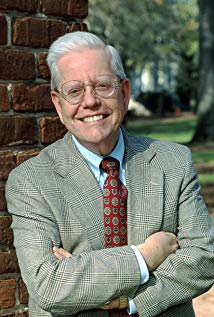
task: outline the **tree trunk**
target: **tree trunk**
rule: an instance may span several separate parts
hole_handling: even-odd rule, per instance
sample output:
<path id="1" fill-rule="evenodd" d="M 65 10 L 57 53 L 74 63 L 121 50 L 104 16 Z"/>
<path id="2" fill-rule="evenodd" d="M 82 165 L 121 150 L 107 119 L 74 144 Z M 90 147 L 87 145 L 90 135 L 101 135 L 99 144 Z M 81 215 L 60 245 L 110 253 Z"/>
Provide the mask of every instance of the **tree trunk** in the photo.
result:
<path id="1" fill-rule="evenodd" d="M 199 82 L 199 86 L 198 105 L 197 109 L 198 121 L 195 134 L 193 138 L 192 142 L 214 142 L 214 17 L 214 0 L 198 0 L 199 9 L 200 31 L 200 59 Z"/>

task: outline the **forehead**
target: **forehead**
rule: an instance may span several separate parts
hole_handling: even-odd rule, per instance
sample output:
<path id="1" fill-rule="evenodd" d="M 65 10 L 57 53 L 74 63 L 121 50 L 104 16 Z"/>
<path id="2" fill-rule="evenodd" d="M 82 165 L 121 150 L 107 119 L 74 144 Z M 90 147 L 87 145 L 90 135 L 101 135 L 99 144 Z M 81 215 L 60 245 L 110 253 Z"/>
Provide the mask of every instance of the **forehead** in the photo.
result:
<path id="1" fill-rule="evenodd" d="M 67 53 L 60 58 L 57 64 L 63 82 L 67 80 L 73 80 L 71 79 L 82 80 L 87 80 L 95 75 L 112 74 L 111 63 L 109 54 L 106 50 L 102 49 L 83 49 L 77 52 L 71 52 Z"/>

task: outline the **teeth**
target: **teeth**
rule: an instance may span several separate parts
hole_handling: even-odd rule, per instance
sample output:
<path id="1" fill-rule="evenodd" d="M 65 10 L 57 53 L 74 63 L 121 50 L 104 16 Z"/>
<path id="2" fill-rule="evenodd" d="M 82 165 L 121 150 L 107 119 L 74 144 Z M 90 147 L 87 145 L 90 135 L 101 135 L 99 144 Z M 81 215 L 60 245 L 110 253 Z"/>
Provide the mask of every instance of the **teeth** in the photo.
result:
<path id="1" fill-rule="evenodd" d="M 103 119 L 105 117 L 102 115 L 97 115 L 99 116 L 94 116 L 85 118 L 84 117 L 83 122 L 93 122 L 98 121 Z"/>

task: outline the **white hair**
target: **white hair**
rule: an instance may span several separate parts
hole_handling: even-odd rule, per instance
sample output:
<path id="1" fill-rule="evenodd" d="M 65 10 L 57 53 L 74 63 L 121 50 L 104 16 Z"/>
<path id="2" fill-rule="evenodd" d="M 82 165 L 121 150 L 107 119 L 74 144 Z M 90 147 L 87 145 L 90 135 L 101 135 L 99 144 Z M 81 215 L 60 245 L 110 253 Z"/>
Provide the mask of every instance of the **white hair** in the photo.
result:
<path id="1" fill-rule="evenodd" d="M 102 49 L 106 50 L 109 54 L 111 59 L 111 63 L 112 71 L 117 78 L 122 79 L 126 78 L 126 76 L 120 56 L 116 48 L 112 47 L 114 46 L 107 45 L 97 36 L 93 34 L 88 32 L 83 32 L 77 31 L 75 32 L 68 33 L 60 37 L 55 41 L 52 44 L 49 49 L 47 59 L 47 63 L 50 69 L 51 75 L 51 89 L 56 89 L 59 84 L 61 79 L 59 70 L 58 69 L 57 64 L 59 60 L 64 54 L 72 52 L 77 52 L 83 49 Z"/>

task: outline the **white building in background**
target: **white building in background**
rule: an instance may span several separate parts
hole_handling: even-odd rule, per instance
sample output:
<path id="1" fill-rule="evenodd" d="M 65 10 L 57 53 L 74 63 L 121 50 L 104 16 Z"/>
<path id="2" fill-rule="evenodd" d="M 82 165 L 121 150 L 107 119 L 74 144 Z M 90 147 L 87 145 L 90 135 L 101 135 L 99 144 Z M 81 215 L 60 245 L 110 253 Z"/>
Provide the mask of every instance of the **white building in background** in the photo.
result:
<path id="1" fill-rule="evenodd" d="M 175 92 L 176 84 L 177 64 L 167 61 L 164 61 L 156 63 L 152 62 L 146 64 L 142 71 L 137 74 L 135 74 L 131 80 L 132 90 L 132 98 L 129 105 L 129 110 L 133 111 L 136 115 L 140 115 L 149 116 L 153 113 L 160 113 L 173 112 L 174 106 L 180 102 Z M 144 102 L 142 99 L 142 93 L 152 93 L 149 98 L 150 98 L 150 104 L 147 104 L 148 100 Z M 167 101 L 167 108 L 164 102 L 169 97 L 171 102 Z M 154 103 L 155 98 L 158 98 L 159 102 Z M 158 96 L 159 92 L 161 94 Z M 135 101 L 138 100 L 138 102 Z"/>
<path id="2" fill-rule="evenodd" d="M 141 91 L 146 92 L 151 91 L 149 92 L 156 91 L 162 91 L 164 90 L 173 93 L 175 90 L 175 83 L 176 83 L 175 79 L 177 68 L 177 64 L 175 63 L 171 63 L 169 64 L 167 60 L 166 62 L 162 62 L 156 63 L 153 62 L 146 64 L 141 74 Z"/>
<path id="3" fill-rule="evenodd" d="M 134 76 L 131 80 L 132 88 L 132 98 L 130 102 L 129 109 L 133 111 L 137 115 L 141 115 L 140 113 L 142 110 L 144 116 L 149 116 L 153 113 L 164 113 L 173 111 L 173 105 L 180 103 L 175 94 L 176 82 L 177 64 L 167 61 L 164 61 L 156 63 L 152 62 L 146 64 L 142 71 Z M 156 98 L 155 94 L 150 100 L 150 105 L 143 104 L 142 97 L 142 93 L 156 93 Z M 168 103 L 167 108 L 164 103 L 165 98 L 170 98 L 171 102 L 167 101 Z M 157 98 L 161 102 L 157 102 L 155 107 L 154 99 Z M 136 100 L 141 100 L 137 105 Z M 158 93 L 161 93 L 162 97 L 160 95 L 158 98 Z M 145 108 L 148 107 L 149 109 Z"/>

